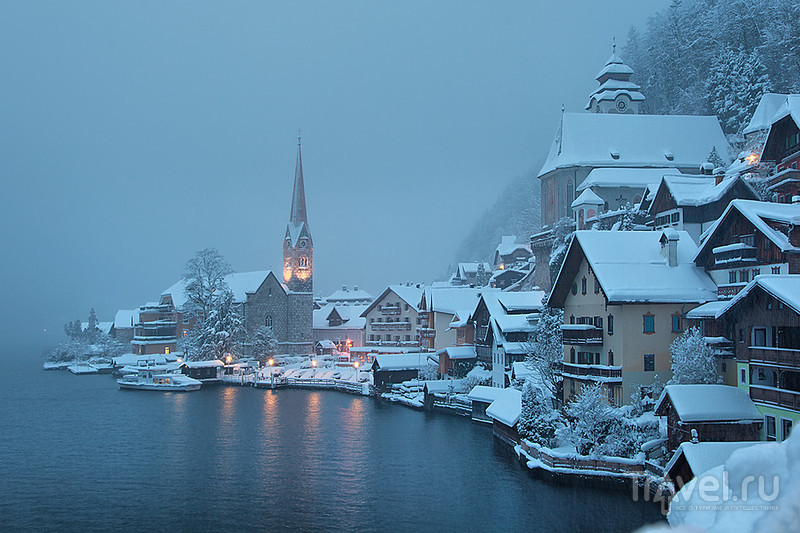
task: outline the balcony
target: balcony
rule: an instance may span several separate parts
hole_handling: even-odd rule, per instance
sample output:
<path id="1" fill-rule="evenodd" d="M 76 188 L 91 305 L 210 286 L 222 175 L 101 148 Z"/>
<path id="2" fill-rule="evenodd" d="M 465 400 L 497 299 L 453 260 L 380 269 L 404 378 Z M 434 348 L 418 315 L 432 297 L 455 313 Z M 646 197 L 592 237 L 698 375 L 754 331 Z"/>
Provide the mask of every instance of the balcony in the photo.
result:
<path id="1" fill-rule="evenodd" d="M 375 322 L 370 324 L 373 331 L 411 331 L 412 326 L 410 322 Z"/>
<path id="2" fill-rule="evenodd" d="M 712 252 L 714 256 L 715 265 L 730 265 L 731 263 L 746 262 L 756 262 L 756 248 L 751 245 L 740 242 L 714 248 Z"/>
<path id="3" fill-rule="evenodd" d="M 588 324 L 565 324 L 561 326 L 563 337 L 563 343 L 569 345 L 603 345 L 603 330 L 592 325 Z"/>
<path id="4" fill-rule="evenodd" d="M 800 369 L 800 350 L 796 349 L 769 347 L 763 347 L 749 346 L 747 353 L 750 363 L 760 363 L 769 364 L 797 369 Z"/>
<path id="5" fill-rule="evenodd" d="M 567 377 L 573 377 L 589 379 L 593 379 L 604 382 L 621 382 L 622 378 L 622 366 L 587 365 L 563 362 L 562 373 Z"/>
<path id="6" fill-rule="evenodd" d="M 401 313 L 401 309 L 399 305 L 385 305 L 380 308 L 381 313 L 384 315 L 398 315 Z"/>
<path id="7" fill-rule="evenodd" d="M 756 385 L 751 385 L 749 389 L 751 399 L 755 402 L 766 404 L 771 404 L 780 407 L 796 411 L 800 411 L 800 392 L 795 392 L 787 390 L 768 387 L 764 387 Z"/>
<path id="8" fill-rule="evenodd" d="M 421 338 L 435 338 L 436 333 L 434 328 L 419 328 L 418 330 Z"/>

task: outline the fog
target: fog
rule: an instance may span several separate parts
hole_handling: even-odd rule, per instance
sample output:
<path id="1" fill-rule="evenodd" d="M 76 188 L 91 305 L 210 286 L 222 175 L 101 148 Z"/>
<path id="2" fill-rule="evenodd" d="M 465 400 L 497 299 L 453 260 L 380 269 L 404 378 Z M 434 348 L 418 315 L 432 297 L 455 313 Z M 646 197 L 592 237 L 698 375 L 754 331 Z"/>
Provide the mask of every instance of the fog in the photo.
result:
<path id="1" fill-rule="evenodd" d="M 216 247 L 238 272 L 280 267 L 282 239 L 289 214 L 298 129 L 302 129 L 306 198 L 315 248 L 315 294 L 326 295 L 342 285 L 358 285 L 377 295 L 388 283 L 442 279 L 459 243 L 511 178 L 539 168 L 554 135 L 562 105 L 569 111 L 581 111 L 611 50 L 612 37 L 623 43 L 631 25 L 642 27 L 650 13 L 667 5 L 667 1 L 552 2 L 386 1 L 318 2 L 109 2 L 3 2 L 0 6 L 0 168 L 2 195 L 3 281 L 2 330 L 8 350 L 36 351 L 63 338 L 63 324 L 96 309 L 100 321 L 112 321 L 115 311 L 153 301 L 182 274 L 185 261 L 201 248 Z"/>

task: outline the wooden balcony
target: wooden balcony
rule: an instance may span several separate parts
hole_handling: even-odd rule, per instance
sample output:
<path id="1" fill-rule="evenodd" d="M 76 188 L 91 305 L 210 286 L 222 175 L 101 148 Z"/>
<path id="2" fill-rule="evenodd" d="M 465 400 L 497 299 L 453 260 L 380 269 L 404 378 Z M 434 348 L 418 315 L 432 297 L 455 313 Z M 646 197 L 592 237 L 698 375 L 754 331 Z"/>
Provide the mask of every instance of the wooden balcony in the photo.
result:
<path id="1" fill-rule="evenodd" d="M 402 312 L 399 306 L 393 306 L 385 305 L 380 308 L 381 313 L 384 315 L 398 315 Z"/>
<path id="2" fill-rule="evenodd" d="M 618 366 L 592 365 L 587 365 L 572 363 L 568 363 L 564 362 L 562 369 L 563 374 L 574 376 L 592 378 L 604 378 L 604 381 L 616 381 L 622 379 L 622 368 Z"/>
<path id="3" fill-rule="evenodd" d="M 760 347 L 750 346 L 747 351 L 748 362 L 753 363 L 761 363 L 781 366 L 796 369 L 800 369 L 800 350 L 795 349 L 768 347 Z"/>
<path id="4" fill-rule="evenodd" d="M 411 331 L 411 322 L 375 322 L 370 324 L 373 331 Z"/>
<path id="5" fill-rule="evenodd" d="M 421 338 L 435 338 L 436 333 L 435 329 L 429 328 L 419 328 L 418 330 Z"/>
<path id="6" fill-rule="evenodd" d="M 603 345 L 603 330 L 592 325 L 586 324 L 562 324 L 563 343 L 567 345 Z"/>
<path id="7" fill-rule="evenodd" d="M 751 399 L 755 402 L 765 404 L 769 404 L 788 409 L 800 412 L 800 392 L 797 392 L 769 387 L 763 387 L 756 385 L 751 385 L 749 389 Z"/>

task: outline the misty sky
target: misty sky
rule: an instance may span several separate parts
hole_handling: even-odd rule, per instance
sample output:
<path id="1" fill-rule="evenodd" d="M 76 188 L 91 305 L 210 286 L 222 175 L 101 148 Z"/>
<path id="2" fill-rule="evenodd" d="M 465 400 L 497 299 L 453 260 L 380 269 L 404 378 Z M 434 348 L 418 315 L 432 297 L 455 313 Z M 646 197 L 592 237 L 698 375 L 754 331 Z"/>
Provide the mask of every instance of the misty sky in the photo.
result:
<path id="1" fill-rule="evenodd" d="M 666 6 L 668 1 L 473 2 L 469 1 L 115 2 L 60 2 L 3 1 L 0 5 L 0 156 L 4 300 L 0 322 L 7 349 L 36 348 L 61 340 L 64 321 L 85 317 L 94 306 L 101 320 L 112 320 L 116 310 L 153 301 L 182 275 L 184 262 L 198 250 L 215 246 L 238 271 L 280 268 L 282 237 L 289 214 L 297 128 L 302 128 L 309 219 L 315 246 L 315 293 L 324 296 L 344 284 L 361 286 L 376 295 L 389 283 L 442 279 L 460 241 L 512 178 L 540 167 L 554 135 L 562 103 L 570 111 L 581 111 L 610 50 L 612 35 L 622 44 L 631 25 L 642 27 L 651 13 Z"/>

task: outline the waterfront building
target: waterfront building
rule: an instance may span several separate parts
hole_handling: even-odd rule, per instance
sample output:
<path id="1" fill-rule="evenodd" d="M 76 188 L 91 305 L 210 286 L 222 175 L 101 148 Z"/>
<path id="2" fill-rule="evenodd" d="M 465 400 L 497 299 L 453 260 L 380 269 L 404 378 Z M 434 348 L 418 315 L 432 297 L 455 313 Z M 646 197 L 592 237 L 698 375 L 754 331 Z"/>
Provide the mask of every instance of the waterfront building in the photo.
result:
<path id="1" fill-rule="evenodd" d="M 418 328 L 422 328 L 425 312 L 421 311 L 419 307 L 424 289 L 420 284 L 407 283 L 400 285 L 390 285 L 359 315 L 365 319 L 365 346 L 391 345 L 406 347 L 420 347 L 420 341 Z"/>

